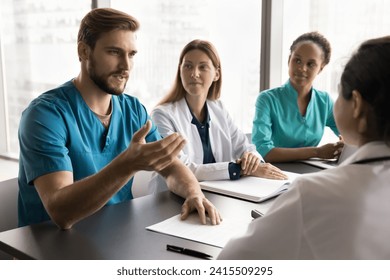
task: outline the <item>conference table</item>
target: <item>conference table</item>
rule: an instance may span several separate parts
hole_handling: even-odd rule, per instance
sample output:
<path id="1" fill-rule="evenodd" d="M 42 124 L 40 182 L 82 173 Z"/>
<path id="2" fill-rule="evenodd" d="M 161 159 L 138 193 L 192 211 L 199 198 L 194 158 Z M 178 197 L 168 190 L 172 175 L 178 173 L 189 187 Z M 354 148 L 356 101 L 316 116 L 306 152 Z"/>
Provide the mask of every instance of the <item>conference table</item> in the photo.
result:
<path id="1" fill-rule="evenodd" d="M 216 258 L 222 249 L 217 247 L 144 229 L 148 226 L 155 224 L 179 214 L 184 200 L 180 197 L 168 191 L 161 192 L 137 198 L 127 202 L 104 207 L 96 213 L 77 223 L 70 230 L 61 230 L 51 221 L 18 228 L 0 233 L 0 250 L 18 259 L 65 260 L 79 260 L 83 259 L 92 260 L 100 259 L 105 260 L 141 260 L 174 259 L 178 260 L 195 259 L 191 256 L 168 251 L 166 249 L 167 244 L 193 249 L 210 255 Z M 250 216 L 252 208 L 266 212 L 274 200 L 270 200 L 262 203 L 256 203 L 204 191 L 206 196 L 220 211 L 223 217 L 228 217 L 232 214 Z M 305 173 L 316 172 L 321 169 L 302 163 L 283 163 L 276 165 L 283 170 L 298 173 Z"/>

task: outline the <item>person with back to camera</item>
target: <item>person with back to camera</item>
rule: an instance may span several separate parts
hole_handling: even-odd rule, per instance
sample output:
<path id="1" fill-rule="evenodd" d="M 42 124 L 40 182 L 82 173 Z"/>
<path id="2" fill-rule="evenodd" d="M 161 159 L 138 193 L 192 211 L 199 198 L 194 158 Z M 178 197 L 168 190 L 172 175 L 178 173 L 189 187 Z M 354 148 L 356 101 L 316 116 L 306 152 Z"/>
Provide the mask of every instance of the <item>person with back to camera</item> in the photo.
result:
<path id="1" fill-rule="evenodd" d="M 136 98 L 123 93 L 133 66 L 133 58 L 137 52 L 136 35 L 139 25 L 138 21 L 128 14 L 109 8 L 91 10 L 81 21 L 78 37 L 78 54 L 81 65 L 81 70 L 78 76 L 62 85 L 41 95 L 33 101 L 23 113 L 19 129 L 20 153 L 19 186 L 19 226 L 42 222 L 50 219 L 62 229 L 69 229 L 77 222 L 91 215 L 106 205 L 118 203 L 132 199 L 132 178 L 138 170 L 154 170 L 166 178 L 169 189 L 185 199 L 182 209 L 182 219 L 186 218 L 194 209 L 198 211 L 202 223 L 206 223 L 206 212 L 212 224 L 218 224 L 221 220 L 220 214 L 213 204 L 205 198 L 194 175 L 177 157 L 186 141 L 178 134 L 173 134 L 162 139 L 143 106 Z"/>
<path id="2" fill-rule="evenodd" d="M 389 180 L 390 172 L 390 36 L 364 41 L 347 63 L 342 74 L 339 89 L 339 95 L 334 106 L 334 112 L 336 123 L 346 143 L 358 146 L 358 150 L 336 168 L 306 175 L 297 179 L 293 182 L 289 191 L 277 198 L 267 213 L 250 224 L 246 234 L 241 237 L 230 240 L 217 258 L 225 259 L 390 259 L 390 244 L 388 240 L 390 233 L 390 225 L 387 221 L 390 214 L 390 205 L 388 201 L 390 196 Z"/>
<path id="3" fill-rule="evenodd" d="M 336 143 L 330 143 L 317 147 L 323 136 L 325 126 L 329 126 L 338 137 L 339 133 L 334 120 L 333 111 L 333 101 L 326 92 L 317 90 L 313 86 L 313 81 L 329 62 L 331 54 L 331 48 L 327 39 L 317 32 L 310 32 L 301 35 L 292 43 L 288 60 L 289 72 L 289 80 L 282 86 L 261 92 L 256 101 L 255 115 L 252 130 L 252 141 L 256 146 L 257 150 L 267 162 L 287 162 L 312 158 L 331 159 L 338 157 L 343 146 L 342 140 Z"/>
<path id="4" fill-rule="evenodd" d="M 245 134 L 238 129 L 219 98 L 221 93 L 222 75 L 221 63 L 216 49 L 210 42 L 203 40 L 193 40 L 186 45 L 180 55 L 176 77 L 173 87 L 152 112 L 151 116 L 162 136 L 166 137 L 174 133 L 179 133 L 189 141 L 180 154 L 181 160 L 191 169 L 199 181 L 205 180 L 238 179 L 242 176 L 255 176 L 276 179 L 286 179 L 287 177 L 280 169 L 268 163 L 263 162 L 254 145 L 250 144 Z"/>

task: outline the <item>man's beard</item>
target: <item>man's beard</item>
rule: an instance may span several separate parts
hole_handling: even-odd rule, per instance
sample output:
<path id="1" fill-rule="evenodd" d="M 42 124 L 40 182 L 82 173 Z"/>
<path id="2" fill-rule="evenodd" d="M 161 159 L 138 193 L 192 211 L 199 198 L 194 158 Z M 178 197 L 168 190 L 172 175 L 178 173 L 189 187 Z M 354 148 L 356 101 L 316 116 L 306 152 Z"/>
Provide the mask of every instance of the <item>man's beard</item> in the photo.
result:
<path id="1" fill-rule="evenodd" d="M 109 86 L 108 79 L 103 76 L 99 76 L 96 72 L 96 64 L 94 59 L 91 54 L 90 59 L 90 64 L 88 68 L 89 78 L 103 91 L 109 94 L 115 95 L 119 95 L 122 94 L 126 86 L 126 82 L 122 88 Z M 117 72 L 108 74 L 108 77 L 113 74 L 117 74 L 120 75 L 121 71 Z"/>

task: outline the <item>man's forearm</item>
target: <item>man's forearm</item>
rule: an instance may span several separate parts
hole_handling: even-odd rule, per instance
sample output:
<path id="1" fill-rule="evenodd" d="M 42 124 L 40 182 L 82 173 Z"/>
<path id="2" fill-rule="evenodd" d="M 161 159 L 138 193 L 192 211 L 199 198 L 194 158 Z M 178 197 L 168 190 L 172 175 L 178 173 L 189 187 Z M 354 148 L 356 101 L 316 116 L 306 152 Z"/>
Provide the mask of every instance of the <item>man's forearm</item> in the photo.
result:
<path id="1" fill-rule="evenodd" d="M 199 195 L 203 195 L 198 182 L 196 178 L 190 169 L 185 166 L 179 159 L 175 159 L 175 161 L 162 171 L 160 172 L 163 177 L 165 177 L 168 187 L 171 191 L 180 196 L 184 198 L 187 198 L 191 196 Z"/>

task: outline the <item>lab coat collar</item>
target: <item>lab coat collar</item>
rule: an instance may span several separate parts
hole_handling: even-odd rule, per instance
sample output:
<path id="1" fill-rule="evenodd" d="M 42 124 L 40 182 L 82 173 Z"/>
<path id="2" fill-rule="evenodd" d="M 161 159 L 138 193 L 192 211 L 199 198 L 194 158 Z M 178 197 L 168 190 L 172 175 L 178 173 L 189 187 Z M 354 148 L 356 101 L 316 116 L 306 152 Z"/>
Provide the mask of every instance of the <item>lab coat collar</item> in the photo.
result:
<path id="1" fill-rule="evenodd" d="M 385 144 L 384 142 L 380 141 L 375 141 L 364 144 L 363 146 L 362 146 L 353 154 L 343 162 L 339 165 L 341 166 L 348 165 L 361 160 L 374 158 L 378 158 L 386 156 L 390 156 L 390 147 Z"/>

